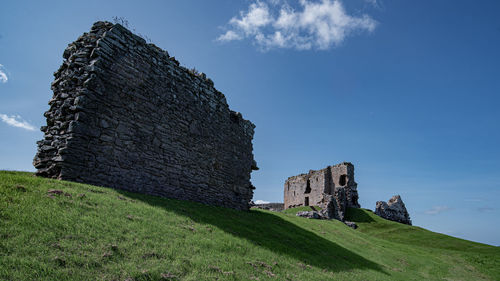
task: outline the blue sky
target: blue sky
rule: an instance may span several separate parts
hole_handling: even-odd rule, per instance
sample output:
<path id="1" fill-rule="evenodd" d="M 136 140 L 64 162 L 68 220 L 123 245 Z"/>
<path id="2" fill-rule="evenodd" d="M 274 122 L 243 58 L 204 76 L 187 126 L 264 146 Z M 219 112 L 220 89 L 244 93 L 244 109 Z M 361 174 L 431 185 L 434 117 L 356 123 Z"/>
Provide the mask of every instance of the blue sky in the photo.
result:
<path id="1" fill-rule="evenodd" d="M 256 188 L 254 200 L 282 201 L 284 181 L 287 177 L 344 161 L 354 163 L 361 207 L 374 209 L 376 200 L 386 200 L 399 193 L 405 202 L 415 225 L 454 236 L 500 246 L 500 71 L 500 1 L 477 1 L 299 0 L 140 1 L 88 1 L 4 1 L 0 10 L 0 163 L 0 169 L 34 171 L 31 162 L 36 150 L 35 142 L 43 137 L 38 128 L 46 123 L 43 114 L 51 97 L 52 73 L 59 68 L 65 46 L 90 28 L 94 21 L 123 17 L 129 21 L 130 27 L 173 55 L 185 66 L 205 72 L 225 95 L 231 108 L 256 124 L 254 155 L 261 169 L 251 175 Z"/>

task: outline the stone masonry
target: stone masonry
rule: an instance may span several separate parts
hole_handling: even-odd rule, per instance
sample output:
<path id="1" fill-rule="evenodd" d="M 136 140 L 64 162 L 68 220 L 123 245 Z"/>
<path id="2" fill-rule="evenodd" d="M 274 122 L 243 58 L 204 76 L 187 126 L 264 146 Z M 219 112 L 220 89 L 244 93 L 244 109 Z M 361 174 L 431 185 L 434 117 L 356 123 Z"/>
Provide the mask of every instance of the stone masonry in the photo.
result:
<path id="1" fill-rule="evenodd" d="M 321 206 L 325 209 L 322 211 L 326 217 L 339 219 L 343 222 L 346 207 L 350 207 L 359 208 L 357 188 L 357 184 L 354 179 L 354 167 L 350 162 L 345 162 L 340 164 L 329 166 L 323 169 L 316 171 L 312 170 L 307 174 L 303 174 L 291 177 L 286 180 L 284 187 L 284 205 L 285 209 L 301 206 Z"/>
<path id="2" fill-rule="evenodd" d="M 375 214 L 385 219 L 405 224 L 412 225 L 412 220 L 411 222 L 410 216 L 403 201 L 399 195 L 392 196 L 387 202 L 381 201 L 377 201 L 376 204 Z"/>
<path id="3" fill-rule="evenodd" d="M 255 125 L 242 118 L 241 114 L 230 110 L 223 94 L 214 88 L 213 82 L 203 74 L 181 67 L 177 61 L 166 52 L 132 33 L 121 25 L 107 22 L 95 22 L 89 33 L 85 33 L 67 47 L 63 54 L 64 62 L 54 75 L 55 79 L 52 85 L 53 97 L 49 102 L 50 108 L 45 114 L 47 125 L 41 128 L 45 138 L 38 142 L 38 150 L 33 163 L 37 170 L 37 176 L 80 182 L 178 199 L 197 201 L 208 204 L 247 210 L 253 195 L 253 187 L 250 181 L 251 171 L 257 169 L 252 152 L 252 141 Z"/>

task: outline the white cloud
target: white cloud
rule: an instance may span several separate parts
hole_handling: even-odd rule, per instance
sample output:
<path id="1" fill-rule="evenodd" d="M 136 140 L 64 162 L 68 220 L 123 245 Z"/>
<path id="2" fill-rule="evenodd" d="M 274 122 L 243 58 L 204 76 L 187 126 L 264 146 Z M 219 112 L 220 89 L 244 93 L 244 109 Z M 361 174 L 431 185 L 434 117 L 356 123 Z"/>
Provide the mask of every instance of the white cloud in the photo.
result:
<path id="1" fill-rule="evenodd" d="M 230 24 L 234 25 L 242 30 L 247 34 L 251 34 L 256 32 L 260 28 L 267 25 L 271 22 L 271 19 L 268 6 L 262 2 L 259 2 L 251 4 L 247 13 L 240 12 L 241 19 L 234 17 L 230 20 Z"/>
<path id="2" fill-rule="evenodd" d="M 0 119 L 7 124 L 11 126 L 25 129 L 30 131 L 34 131 L 36 130 L 34 126 L 25 121 L 19 115 L 13 116 L 15 115 L 9 116 L 5 114 L 0 114 Z"/>
<path id="3" fill-rule="evenodd" d="M 365 3 L 366 1 L 369 5 L 370 4 L 375 7 L 378 7 L 378 1 L 376 0 L 365 0 Z"/>
<path id="4" fill-rule="evenodd" d="M 221 35 L 217 38 L 217 40 L 224 41 L 240 40 L 244 38 L 243 37 L 237 33 L 231 30 L 228 30 L 225 34 Z"/>
<path id="5" fill-rule="evenodd" d="M 258 204 L 266 204 L 270 203 L 270 202 L 262 200 L 257 200 L 253 203 Z"/>
<path id="6" fill-rule="evenodd" d="M 436 215 L 446 211 L 451 210 L 451 208 L 447 206 L 435 206 L 430 209 L 425 211 L 424 213 L 428 215 Z"/>
<path id="7" fill-rule="evenodd" d="M 300 50 L 315 49 L 326 50 L 343 42 L 347 36 L 359 31 L 366 31 L 371 32 L 377 27 L 377 22 L 367 15 L 353 16 L 347 14 L 340 0 L 323 0 L 319 1 L 307 0 L 299 0 L 299 11 L 295 10 L 284 1 L 272 0 L 265 2 L 258 0 L 250 5 L 247 11 L 241 11 L 238 17 L 233 17 L 229 22 L 229 29 L 217 38 L 218 41 L 226 42 L 248 38 L 264 50 L 275 48 L 292 48 Z"/>
<path id="8" fill-rule="evenodd" d="M 0 64 L 0 83 L 6 83 L 8 81 L 8 77 L 7 76 L 6 71 L 2 64 Z"/>

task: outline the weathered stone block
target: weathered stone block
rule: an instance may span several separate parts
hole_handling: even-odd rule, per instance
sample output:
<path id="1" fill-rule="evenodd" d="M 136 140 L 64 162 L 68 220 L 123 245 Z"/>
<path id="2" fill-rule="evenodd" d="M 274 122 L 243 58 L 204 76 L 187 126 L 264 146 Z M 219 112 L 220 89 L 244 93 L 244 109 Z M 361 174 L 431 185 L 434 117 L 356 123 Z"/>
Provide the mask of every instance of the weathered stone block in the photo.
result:
<path id="1" fill-rule="evenodd" d="M 315 211 L 300 211 L 296 213 L 296 216 L 303 217 L 311 219 L 320 219 L 324 218 L 319 212 Z"/>
<path id="2" fill-rule="evenodd" d="M 395 195 L 387 202 L 381 201 L 377 201 L 376 204 L 375 214 L 383 218 L 393 221 L 405 224 L 412 225 L 411 219 L 403 201 L 399 195 Z"/>

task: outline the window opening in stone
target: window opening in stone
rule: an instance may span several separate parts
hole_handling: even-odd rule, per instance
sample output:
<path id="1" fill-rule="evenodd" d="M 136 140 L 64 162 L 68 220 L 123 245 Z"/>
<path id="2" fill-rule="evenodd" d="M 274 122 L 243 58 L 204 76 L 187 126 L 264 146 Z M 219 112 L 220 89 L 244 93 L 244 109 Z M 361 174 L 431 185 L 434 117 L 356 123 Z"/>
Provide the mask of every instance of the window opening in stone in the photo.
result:
<path id="1" fill-rule="evenodd" d="M 346 183 L 346 175 L 344 174 L 345 175 L 341 175 L 339 180 L 339 184 L 340 186 L 344 186 Z"/>
<path id="2" fill-rule="evenodd" d="M 309 197 L 305 197 L 305 201 L 304 204 L 305 206 L 309 206 Z"/>
<path id="3" fill-rule="evenodd" d="M 307 194 L 311 192 L 310 181 L 311 180 L 307 179 L 306 189 L 304 193 Z"/>

